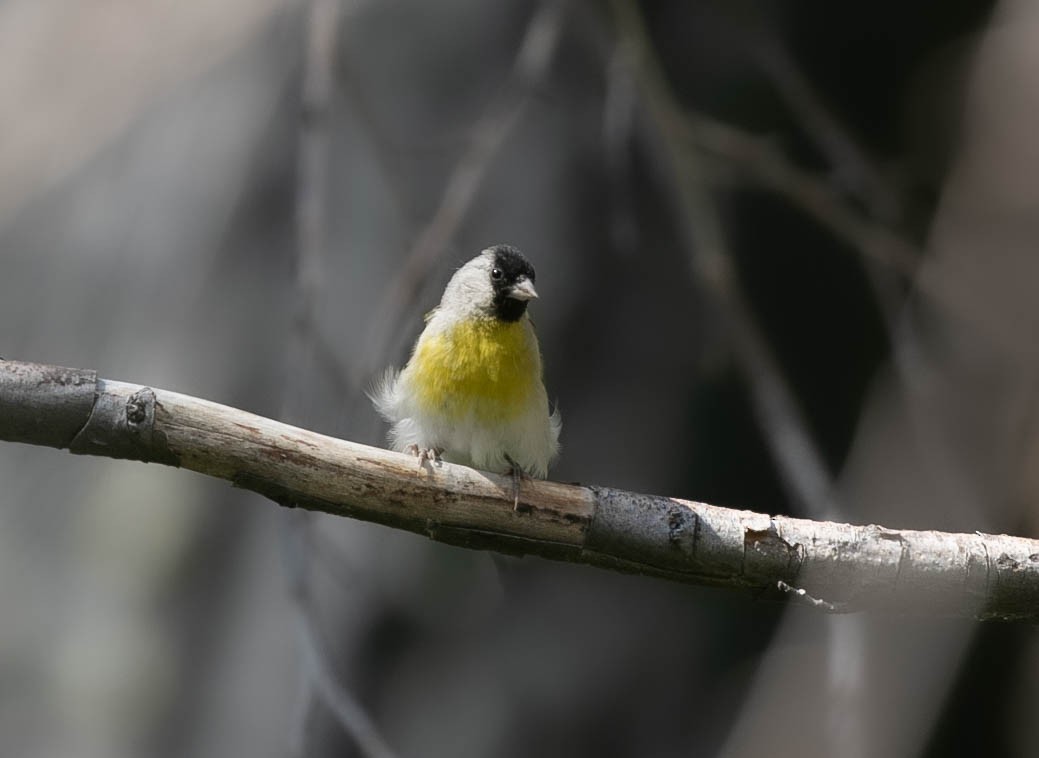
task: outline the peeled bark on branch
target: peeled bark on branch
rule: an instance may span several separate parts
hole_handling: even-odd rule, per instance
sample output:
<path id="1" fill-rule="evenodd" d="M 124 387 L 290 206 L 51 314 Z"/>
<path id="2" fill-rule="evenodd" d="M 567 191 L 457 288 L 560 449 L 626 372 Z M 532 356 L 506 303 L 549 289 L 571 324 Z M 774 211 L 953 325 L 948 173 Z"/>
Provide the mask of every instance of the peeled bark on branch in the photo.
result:
<path id="1" fill-rule="evenodd" d="M 75 453 L 166 464 L 218 477 L 289 507 L 299 507 L 381 523 L 459 546 L 577 562 L 689 583 L 746 590 L 761 598 L 788 596 L 827 612 L 874 610 L 1009 620 L 1039 621 L 1039 541 L 1010 536 L 888 529 L 765 515 L 661 496 L 524 479 L 518 509 L 513 509 L 512 479 L 446 463 L 418 465 L 417 458 L 321 435 L 226 406 L 172 392 L 100 378 L 93 371 L 0 360 L 0 436 L 2 440 L 60 448 Z"/>

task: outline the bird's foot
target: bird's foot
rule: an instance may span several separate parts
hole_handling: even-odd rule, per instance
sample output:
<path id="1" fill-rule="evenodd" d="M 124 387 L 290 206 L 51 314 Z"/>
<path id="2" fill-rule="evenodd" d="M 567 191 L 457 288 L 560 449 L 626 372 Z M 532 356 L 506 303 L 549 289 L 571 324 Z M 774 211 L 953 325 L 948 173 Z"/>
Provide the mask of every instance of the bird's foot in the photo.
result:
<path id="1" fill-rule="evenodd" d="M 514 511 L 519 511 L 519 499 L 521 480 L 531 478 L 510 456 L 506 454 L 505 459 L 511 465 L 508 474 L 512 479 L 512 488 Z"/>
<path id="2" fill-rule="evenodd" d="M 428 462 L 435 465 L 441 461 L 442 449 L 434 447 L 421 447 L 416 444 L 412 444 L 406 448 L 406 452 L 419 458 L 419 466 L 422 467 Z"/>

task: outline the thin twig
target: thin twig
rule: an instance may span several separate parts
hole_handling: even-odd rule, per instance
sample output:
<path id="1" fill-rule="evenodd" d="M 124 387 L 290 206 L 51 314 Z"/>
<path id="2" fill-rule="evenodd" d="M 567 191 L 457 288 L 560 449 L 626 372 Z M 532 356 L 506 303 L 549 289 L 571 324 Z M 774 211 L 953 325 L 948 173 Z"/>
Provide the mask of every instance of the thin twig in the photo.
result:
<path id="1" fill-rule="evenodd" d="M 844 608 L 838 604 L 814 597 L 810 595 L 802 588 L 797 588 L 792 586 L 783 580 L 778 580 L 777 585 L 778 589 L 795 597 L 800 601 L 816 609 L 826 611 L 832 613 L 841 613 L 846 612 Z"/>
<path id="2" fill-rule="evenodd" d="M 888 186 L 873 161 L 829 108 L 796 64 L 787 48 L 773 36 L 758 40 L 752 47 L 762 73 L 771 80 L 804 131 L 815 143 L 828 161 L 838 186 L 862 201 L 874 218 L 884 223 L 890 223 L 896 220 L 901 204 L 898 193 Z"/>
<path id="3" fill-rule="evenodd" d="M 723 158 L 761 184 L 789 201 L 816 220 L 836 237 L 868 257 L 894 269 L 906 277 L 912 276 L 921 257 L 920 249 L 888 228 L 876 223 L 841 200 L 827 183 L 815 175 L 795 166 L 782 155 L 771 142 L 701 114 L 675 112 L 668 116 L 675 121 L 672 126 L 681 133 L 691 146 Z"/>

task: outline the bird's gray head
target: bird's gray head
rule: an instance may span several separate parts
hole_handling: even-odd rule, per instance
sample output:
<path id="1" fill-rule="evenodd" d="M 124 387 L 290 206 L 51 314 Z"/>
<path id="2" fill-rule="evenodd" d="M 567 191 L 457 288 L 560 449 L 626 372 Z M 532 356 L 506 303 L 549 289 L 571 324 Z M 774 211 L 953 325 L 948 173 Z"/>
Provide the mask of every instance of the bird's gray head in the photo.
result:
<path id="1" fill-rule="evenodd" d="M 534 287 L 535 275 L 534 268 L 518 249 L 507 245 L 497 245 L 486 249 L 459 269 L 448 284 L 441 302 L 441 308 L 456 311 L 476 312 L 507 322 L 515 322 L 523 316 L 530 300 L 539 297 Z"/>

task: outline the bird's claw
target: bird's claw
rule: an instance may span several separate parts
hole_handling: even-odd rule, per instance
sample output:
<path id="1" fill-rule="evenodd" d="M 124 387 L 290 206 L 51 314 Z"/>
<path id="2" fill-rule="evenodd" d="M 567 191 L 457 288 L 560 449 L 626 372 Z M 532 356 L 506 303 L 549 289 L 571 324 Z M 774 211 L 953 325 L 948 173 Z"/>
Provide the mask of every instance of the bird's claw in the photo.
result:
<path id="1" fill-rule="evenodd" d="M 510 465 L 510 469 L 508 475 L 512 478 L 513 510 L 518 512 L 519 508 L 519 498 L 521 481 L 526 478 L 529 478 L 525 471 L 506 453 L 505 458 Z"/>
<path id="2" fill-rule="evenodd" d="M 407 447 L 406 452 L 414 456 L 418 457 L 420 468 L 428 462 L 432 464 L 438 464 L 441 460 L 442 450 L 435 447 L 421 447 L 416 444 L 412 444 Z"/>

